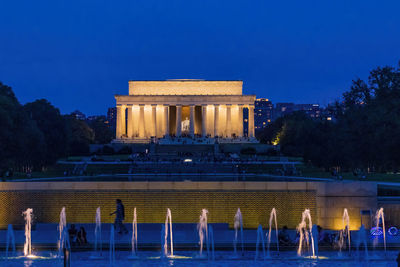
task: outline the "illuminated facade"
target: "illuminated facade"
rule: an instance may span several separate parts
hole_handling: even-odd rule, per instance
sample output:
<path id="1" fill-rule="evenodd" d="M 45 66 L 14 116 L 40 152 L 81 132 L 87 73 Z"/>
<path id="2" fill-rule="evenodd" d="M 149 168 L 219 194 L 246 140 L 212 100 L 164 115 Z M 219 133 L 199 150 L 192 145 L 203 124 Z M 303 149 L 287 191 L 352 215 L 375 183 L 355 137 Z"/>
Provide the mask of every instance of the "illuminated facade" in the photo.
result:
<path id="1" fill-rule="evenodd" d="M 129 81 L 129 95 L 115 95 L 117 108 L 116 141 L 129 142 L 141 142 L 155 138 L 162 138 L 188 136 L 193 137 L 222 137 L 226 139 L 232 139 L 244 137 L 243 110 L 248 108 L 249 118 L 247 125 L 249 138 L 254 138 L 254 107 L 255 95 L 242 95 L 243 81 L 214 81 L 192 80 L 169 80 L 165 81 Z"/>
<path id="2" fill-rule="evenodd" d="M 254 112 L 255 129 L 256 131 L 265 128 L 270 124 L 273 119 L 273 106 L 272 102 L 265 98 L 259 98 L 261 99 L 256 99 L 255 104 L 255 114 Z"/>

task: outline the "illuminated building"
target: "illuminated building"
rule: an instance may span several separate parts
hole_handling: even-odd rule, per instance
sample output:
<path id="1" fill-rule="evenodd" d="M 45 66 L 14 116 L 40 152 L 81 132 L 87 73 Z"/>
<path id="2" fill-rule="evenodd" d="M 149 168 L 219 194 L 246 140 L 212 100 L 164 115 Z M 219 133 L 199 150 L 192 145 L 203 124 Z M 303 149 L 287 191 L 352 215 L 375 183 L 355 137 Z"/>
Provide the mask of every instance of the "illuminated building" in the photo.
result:
<path id="1" fill-rule="evenodd" d="M 248 109 L 249 114 L 247 123 L 248 131 L 248 137 L 254 138 L 254 107 L 255 95 L 242 95 L 243 81 L 215 81 L 193 80 L 169 80 L 165 81 L 129 81 L 129 95 L 116 95 L 117 120 L 116 125 L 116 141 L 131 143 L 149 141 L 153 138 L 162 138 L 171 136 L 209 137 L 215 137 L 232 138 L 245 136 L 243 121 L 244 109 Z"/>
<path id="2" fill-rule="evenodd" d="M 254 119 L 255 129 L 257 132 L 257 130 L 265 128 L 273 119 L 273 106 L 272 102 L 265 98 L 259 98 L 261 99 L 256 99 L 255 104 L 254 115 Z"/>

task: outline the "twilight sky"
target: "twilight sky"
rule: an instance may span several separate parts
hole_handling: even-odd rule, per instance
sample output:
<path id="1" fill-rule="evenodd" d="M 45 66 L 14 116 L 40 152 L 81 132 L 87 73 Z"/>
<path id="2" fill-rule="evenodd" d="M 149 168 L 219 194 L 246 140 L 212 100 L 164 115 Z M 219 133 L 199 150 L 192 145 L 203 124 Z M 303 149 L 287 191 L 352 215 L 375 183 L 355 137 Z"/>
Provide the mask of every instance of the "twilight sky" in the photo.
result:
<path id="1" fill-rule="evenodd" d="M 18 0 L 0 2 L 0 81 L 11 86 L 22 104 L 40 98 L 46 98 L 64 113 L 79 109 L 88 115 L 105 114 L 108 107 L 115 105 L 114 94 L 128 94 L 128 80 L 158 80 L 184 78 L 219 80 L 244 80 L 244 93 L 268 98 L 275 102 L 318 103 L 324 105 L 339 97 L 351 85 L 351 80 L 358 77 L 367 78 L 369 71 L 377 66 L 396 65 L 400 58 L 400 0 L 394 0 L 353 0 L 316 1 L 218 0 L 114 0 Z"/>

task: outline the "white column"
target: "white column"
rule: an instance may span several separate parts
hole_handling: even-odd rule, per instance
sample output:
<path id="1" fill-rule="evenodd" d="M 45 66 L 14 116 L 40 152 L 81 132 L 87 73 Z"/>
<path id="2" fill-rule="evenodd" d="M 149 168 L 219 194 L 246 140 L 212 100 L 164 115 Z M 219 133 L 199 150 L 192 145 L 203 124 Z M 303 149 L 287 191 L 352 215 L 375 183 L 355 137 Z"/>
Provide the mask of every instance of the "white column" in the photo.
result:
<path id="1" fill-rule="evenodd" d="M 249 137 L 254 137 L 254 105 L 250 105 L 249 108 L 248 117 L 249 115 L 248 122 L 248 127 Z"/>
<path id="2" fill-rule="evenodd" d="M 227 104 L 226 107 L 226 134 L 229 139 L 232 135 L 231 131 L 232 127 L 230 126 L 232 126 L 231 117 L 231 104 Z"/>
<path id="3" fill-rule="evenodd" d="M 219 106 L 220 105 L 216 104 L 214 106 L 214 137 L 219 135 Z"/>
<path id="4" fill-rule="evenodd" d="M 177 137 L 181 136 L 181 127 L 182 107 L 181 105 L 177 105 L 176 108 L 176 135 Z"/>
<path id="5" fill-rule="evenodd" d="M 152 104 L 152 122 L 153 128 L 152 126 L 153 130 L 152 128 L 153 132 L 152 130 L 152 136 L 157 137 L 157 127 L 156 110 L 157 106 L 156 104 Z"/>
<path id="6" fill-rule="evenodd" d="M 121 115 L 122 107 L 120 106 L 115 107 L 117 108 L 117 112 L 116 125 L 116 139 L 120 139 L 122 134 L 121 125 L 121 119 L 122 113 Z"/>
<path id="7" fill-rule="evenodd" d="M 139 107 L 139 136 L 140 138 L 144 138 L 145 136 L 145 129 L 144 112 L 144 104 L 140 104 Z"/>
<path id="8" fill-rule="evenodd" d="M 128 105 L 127 108 L 127 134 L 128 138 L 133 138 L 133 122 L 134 124 L 133 117 L 133 109 L 132 105 Z"/>
<path id="9" fill-rule="evenodd" d="M 126 106 L 122 105 L 120 109 L 120 115 L 118 119 L 120 123 L 120 132 L 119 137 L 127 135 L 126 134 L 126 116 L 125 118 L 126 112 Z M 118 117 L 118 114 L 117 115 Z"/>
<path id="10" fill-rule="evenodd" d="M 195 107 L 194 105 L 190 105 L 190 123 L 189 132 L 190 136 L 194 137 L 194 127 L 195 123 L 194 118 Z"/>
<path id="11" fill-rule="evenodd" d="M 238 135 L 239 137 L 243 137 L 243 105 L 239 105 L 239 114 L 238 121 L 239 119 L 238 124 Z"/>
<path id="12" fill-rule="evenodd" d="M 165 131 L 164 133 L 165 137 L 169 136 L 169 107 L 168 105 L 164 105 L 164 119 L 165 127 Z"/>
<path id="13" fill-rule="evenodd" d="M 202 105 L 202 135 L 204 138 L 207 134 L 207 105 Z"/>
<path id="14" fill-rule="evenodd" d="M 132 105 L 132 117 L 133 133 L 133 137 L 138 137 L 139 135 L 139 105 Z"/>

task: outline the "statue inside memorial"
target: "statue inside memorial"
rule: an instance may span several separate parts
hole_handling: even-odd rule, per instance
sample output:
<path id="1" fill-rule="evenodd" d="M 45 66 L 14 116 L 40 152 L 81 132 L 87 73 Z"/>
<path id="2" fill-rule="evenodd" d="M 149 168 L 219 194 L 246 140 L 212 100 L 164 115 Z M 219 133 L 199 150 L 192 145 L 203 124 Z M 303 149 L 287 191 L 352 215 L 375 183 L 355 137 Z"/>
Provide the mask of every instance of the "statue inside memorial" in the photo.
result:
<path id="1" fill-rule="evenodd" d="M 189 131 L 190 125 L 190 121 L 187 116 L 186 118 L 185 116 L 185 121 L 184 119 L 181 123 L 181 131 L 185 133 L 188 133 Z"/>

